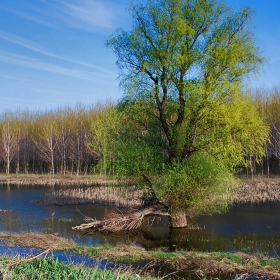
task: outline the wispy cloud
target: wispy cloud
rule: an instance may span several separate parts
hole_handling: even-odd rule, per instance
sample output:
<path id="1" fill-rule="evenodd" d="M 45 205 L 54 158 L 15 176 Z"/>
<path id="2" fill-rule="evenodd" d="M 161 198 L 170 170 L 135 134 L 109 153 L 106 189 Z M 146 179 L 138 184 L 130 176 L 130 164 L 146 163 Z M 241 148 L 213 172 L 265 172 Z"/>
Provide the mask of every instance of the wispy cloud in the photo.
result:
<path id="1" fill-rule="evenodd" d="M 30 4 L 32 3 L 24 0 L 14 0 L 12 1 L 8 1 L 5 3 L 1 3 L 0 1 L 0 9 L 12 14 L 16 16 L 36 23 L 41 25 L 46 26 L 53 28 L 57 28 L 57 23 L 52 21 L 50 19 L 52 15 L 51 10 L 51 6 L 49 3 L 45 3 L 40 0 L 37 0 L 35 3 L 38 5 Z"/>
<path id="2" fill-rule="evenodd" d="M 106 82 L 107 78 L 106 75 L 102 74 L 103 73 L 85 71 L 76 69 L 72 69 L 64 67 L 59 66 L 36 59 L 25 56 L 12 53 L 4 52 L 0 51 L 0 61 L 18 66 L 30 68 L 38 70 L 45 71 L 57 74 L 64 75 L 86 80 L 91 81 L 97 80 L 102 82 Z"/>
<path id="3" fill-rule="evenodd" d="M 88 31 L 98 28 L 107 28 L 111 29 L 114 28 L 113 20 L 114 18 L 113 14 L 114 12 L 112 8 L 111 9 L 107 8 L 111 6 L 107 1 L 107 6 L 104 1 L 94 0 L 87 0 L 79 1 L 75 0 L 73 1 L 61 1 L 59 6 L 60 10 L 59 17 L 68 25 L 77 28 L 84 29 Z"/>
<path id="4" fill-rule="evenodd" d="M 38 53 L 51 57 L 61 60 L 73 63 L 78 65 L 83 66 L 99 71 L 103 72 L 105 74 L 115 77 L 116 75 L 115 73 L 105 68 L 82 61 L 66 57 L 61 56 L 53 53 L 52 52 L 45 49 L 41 46 L 29 40 L 27 40 L 23 38 L 0 30 L 0 38 L 18 45 Z"/>
<path id="5" fill-rule="evenodd" d="M 53 28 L 57 28 L 57 25 L 53 23 L 49 20 L 48 19 L 44 20 L 43 21 L 42 17 L 38 17 L 38 13 L 37 15 L 33 15 L 27 12 L 20 11 L 14 10 L 10 11 L 10 12 L 24 19 L 35 22 L 35 23 L 46 26 Z"/>
<path id="6" fill-rule="evenodd" d="M 9 1 L 5 6 L 0 4 L 0 8 L 5 10 L 19 17 L 36 23 L 42 25 L 54 28 L 60 28 L 63 26 L 80 29 L 90 32 L 102 32 L 107 29 L 111 30 L 115 28 L 115 21 L 118 15 L 123 9 L 120 4 L 110 0 L 103 1 L 99 0 L 61 0 L 47 1 L 37 0 L 31 3 L 23 0 L 13 0 L 10 5 Z M 20 5 L 16 5 L 18 1 Z M 19 6 L 22 8 L 17 8 Z"/>
<path id="7" fill-rule="evenodd" d="M 11 80 L 14 80 L 20 82 L 34 82 L 31 80 L 22 78 L 13 76 L 0 74 L 0 78 Z"/>

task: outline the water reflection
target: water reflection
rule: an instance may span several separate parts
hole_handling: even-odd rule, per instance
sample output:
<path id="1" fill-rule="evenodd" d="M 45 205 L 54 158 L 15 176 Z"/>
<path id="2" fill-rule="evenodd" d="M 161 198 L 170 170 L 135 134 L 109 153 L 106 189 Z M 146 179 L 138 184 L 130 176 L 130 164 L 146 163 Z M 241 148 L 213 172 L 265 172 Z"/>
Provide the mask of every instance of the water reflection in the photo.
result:
<path id="1" fill-rule="evenodd" d="M 270 203 L 254 205 L 249 204 L 245 205 L 232 207 L 228 213 L 222 215 L 204 216 L 195 219 L 191 222 L 201 229 L 170 229 L 157 224 L 152 228 L 145 225 L 142 228 L 144 238 L 139 240 L 142 245 L 151 249 L 161 246 L 166 246 L 170 251 L 181 249 L 204 251 L 226 251 L 230 252 L 239 251 L 258 254 L 267 254 L 278 257 L 280 254 L 280 217 L 279 213 L 280 207 L 280 203 Z"/>
<path id="2" fill-rule="evenodd" d="M 142 227 L 141 234 L 132 237 L 123 235 L 119 236 L 103 235 L 98 234 L 86 236 L 77 231 L 72 230 L 72 227 L 83 223 L 83 217 L 80 212 L 87 216 L 94 217 L 98 219 L 102 219 L 106 210 L 110 206 L 104 206 L 96 204 L 81 205 L 51 206 L 43 206 L 36 203 L 45 193 L 68 187 L 32 186 L 6 186 L 0 185 L 0 209 L 10 210 L 6 212 L 0 212 L 0 231 L 22 232 L 31 231 L 36 231 L 46 233 L 58 233 L 61 237 L 71 238 L 78 243 L 86 245 L 109 244 L 116 244 L 122 242 L 133 242 L 141 245 L 147 248 L 155 248 L 160 247 L 166 250 L 188 249 L 209 251 L 213 250 L 226 251 L 240 251 L 258 253 L 264 253 L 276 256 L 280 255 L 280 203 L 270 203 L 255 205 L 245 205 L 238 207 L 233 207 L 228 213 L 221 215 L 215 215 L 208 217 L 200 217 L 192 221 L 194 224 L 199 226 L 202 230 L 194 230 L 182 229 L 170 230 L 168 226 L 169 222 L 167 218 L 160 219 L 151 217 L 145 221 Z M 151 220 L 153 223 L 151 227 Z"/>

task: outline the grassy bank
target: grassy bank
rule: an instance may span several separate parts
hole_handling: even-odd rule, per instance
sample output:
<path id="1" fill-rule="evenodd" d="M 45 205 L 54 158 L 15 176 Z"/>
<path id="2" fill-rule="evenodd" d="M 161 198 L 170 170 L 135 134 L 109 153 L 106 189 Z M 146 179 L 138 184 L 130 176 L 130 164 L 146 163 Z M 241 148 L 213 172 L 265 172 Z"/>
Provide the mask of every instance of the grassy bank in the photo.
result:
<path id="1" fill-rule="evenodd" d="M 93 268 L 91 269 L 64 263 L 62 262 L 58 262 L 51 257 L 30 260 L 26 259 L 20 259 L 10 258 L 3 256 L 0 259 L 0 279 L 11 279 L 15 280 L 32 279 L 42 279 L 65 280 L 65 279 L 72 280 L 82 279 L 85 280 L 97 280 L 101 279 L 108 280 L 130 280 L 139 278 L 137 274 L 130 270 L 125 271 L 118 269 L 111 271 L 105 270 L 101 270 L 97 268 Z M 156 279 L 155 278 L 141 277 L 141 279 L 146 280 Z"/>
<path id="2" fill-rule="evenodd" d="M 125 263 L 127 268 L 132 266 L 139 267 L 135 270 L 127 269 L 131 275 L 142 273 L 145 277 L 154 271 L 159 267 L 163 267 L 170 272 L 177 272 L 188 275 L 197 275 L 200 280 L 203 276 L 224 275 L 234 275 L 238 273 L 248 273 L 248 275 L 257 275 L 271 279 L 280 279 L 280 258 L 272 258 L 262 255 L 256 255 L 240 253 L 208 252 L 184 251 L 182 250 L 174 252 L 166 252 L 159 250 L 149 250 L 136 246 L 121 245 L 113 246 L 106 245 L 100 246 L 85 247 L 76 245 L 73 241 L 61 238 L 54 235 L 35 233 L 13 234 L 15 233 L 0 233 L 0 241 L 4 241 L 8 245 L 17 245 L 45 250 L 70 250 L 82 255 L 99 260 L 106 260 L 111 263 Z M 53 266 L 53 260 L 43 261 L 34 260 L 26 262 L 21 260 L 13 266 L 14 260 L 9 259 L 6 261 L 1 261 L 2 270 L 6 271 L 8 267 L 12 267 L 12 271 L 17 271 L 19 264 L 22 271 L 26 271 L 29 273 L 35 273 L 38 266 L 48 270 L 48 266 Z M 73 266 L 66 268 L 78 277 L 78 273 L 86 273 L 87 269 L 82 269 Z M 135 279 L 133 278 L 112 278 L 111 272 L 107 272 L 110 278 L 81 278 L 84 279 Z M 80 278 L 45 278 L 48 279 L 82 279 Z M 57 267 L 63 269 L 66 264 L 56 264 Z M 2 278 L 5 279 L 21 279 L 19 278 Z M 44 278 L 28 278 L 31 279 L 46 279 Z M 56 273 L 49 270 L 48 273 Z M 156 277 L 157 273 L 152 276 Z M 96 269 L 94 273 L 98 272 Z"/>
<path id="3" fill-rule="evenodd" d="M 106 246 L 81 248 L 76 249 L 79 253 L 109 261 L 119 261 L 131 264 L 145 261 L 149 264 L 150 268 L 158 267 L 159 265 L 163 266 L 169 271 L 176 271 L 182 274 L 198 275 L 198 279 L 204 276 L 210 277 L 214 275 L 234 275 L 238 273 L 245 273 L 256 276 L 267 277 L 270 279 L 280 279 L 280 260 L 277 258 L 272 258 L 264 256 L 239 253 L 209 252 L 182 251 L 172 252 L 166 252 L 155 250 L 150 251 L 134 246 L 128 246 L 120 245 L 118 246 L 110 247 Z"/>

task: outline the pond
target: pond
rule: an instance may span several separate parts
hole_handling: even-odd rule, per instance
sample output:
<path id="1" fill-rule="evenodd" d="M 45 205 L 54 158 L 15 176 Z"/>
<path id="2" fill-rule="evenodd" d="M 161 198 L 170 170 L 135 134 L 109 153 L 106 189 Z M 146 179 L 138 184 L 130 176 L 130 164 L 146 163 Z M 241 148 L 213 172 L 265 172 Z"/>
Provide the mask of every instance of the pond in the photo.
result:
<path id="1" fill-rule="evenodd" d="M 142 226 L 142 235 L 128 236 L 114 236 L 97 234 L 84 236 L 81 232 L 72 230 L 72 227 L 83 223 L 83 217 L 81 214 L 99 219 L 103 218 L 105 211 L 111 206 L 106 206 L 97 204 L 77 205 L 53 206 L 44 206 L 36 203 L 42 198 L 44 194 L 67 187 L 31 186 L 0 185 L 0 209 L 10 210 L 6 212 L 0 212 L 0 231 L 13 232 L 29 232 L 56 233 L 60 236 L 72 239 L 79 244 L 88 245 L 126 243 L 131 243 L 138 244 L 147 248 L 155 248 L 159 247 L 164 250 L 187 249 L 209 251 L 215 250 L 232 252 L 233 251 L 240 251 L 252 253 L 264 253 L 273 256 L 280 256 L 280 202 L 252 205 L 248 204 L 240 206 L 234 206 L 227 213 L 218 215 L 208 216 L 201 216 L 191 222 L 201 228 L 193 230 L 183 229 L 177 229 L 171 230 L 163 225 L 168 221 L 154 221 L 153 226 Z"/>

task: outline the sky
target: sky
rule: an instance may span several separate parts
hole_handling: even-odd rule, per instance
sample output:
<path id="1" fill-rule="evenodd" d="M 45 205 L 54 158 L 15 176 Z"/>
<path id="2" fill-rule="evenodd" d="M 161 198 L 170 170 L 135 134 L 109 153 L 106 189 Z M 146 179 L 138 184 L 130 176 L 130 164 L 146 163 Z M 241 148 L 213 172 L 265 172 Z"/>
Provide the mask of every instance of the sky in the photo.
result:
<path id="1" fill-rule="evenodd" d="M 0 111 L 21 109 L 46 110 L 67 106 L 74 106 L 78 103 L 91 104 L 108 100 L 114 101 L 120 99 L 123 94 L 119 87 L 118 70 L 115 64 L 116 58 L 112 51 L 105 46 L 105 41 L 119 27 L 130 31 L 131 19 L 126 10 L 130 0 L 0 0 Z M 255 36 L 255 43 L 268 61 L 262 68 L 259 76 L 251 79 L 250 86 L 255 87 L 271 87 L 280 85 L 280 0 L 225 0 L 226 4 L 238 7 L 250 6 L 255 12 L 255 19 L 253 25 Z M 135 0 L 139 2 L 146 3 L 146 0 Z"/>

